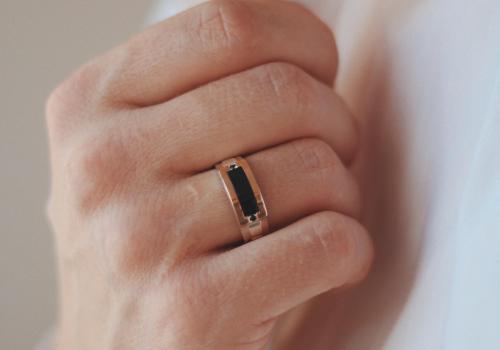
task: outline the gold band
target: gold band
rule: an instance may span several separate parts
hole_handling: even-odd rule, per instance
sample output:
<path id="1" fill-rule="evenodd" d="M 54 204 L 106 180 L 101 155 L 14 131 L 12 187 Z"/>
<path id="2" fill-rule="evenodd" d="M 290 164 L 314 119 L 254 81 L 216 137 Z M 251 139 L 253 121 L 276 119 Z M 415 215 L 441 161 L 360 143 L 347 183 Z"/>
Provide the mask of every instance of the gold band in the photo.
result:
<path id="1" fill-rule="evenodd" d="M 226 192 L 233 208 L 234 213 L 239 224 L 241 232 L 244 242 L 246 242 L 260 238 L 268 233 L 269 228 L 268 221 L 268 215 L 261 191 L 252 172 L 250 167 L 245 159 L 241 157 L 236 157 L 224 161 L 215 166 L 218 171 Z"/>

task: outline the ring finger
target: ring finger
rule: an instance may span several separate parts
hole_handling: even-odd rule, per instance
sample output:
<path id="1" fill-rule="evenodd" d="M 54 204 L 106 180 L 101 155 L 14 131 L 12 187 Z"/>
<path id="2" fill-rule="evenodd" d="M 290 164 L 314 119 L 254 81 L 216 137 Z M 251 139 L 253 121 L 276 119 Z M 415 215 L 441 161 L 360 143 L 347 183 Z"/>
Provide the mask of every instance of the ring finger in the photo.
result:
<path id="1" fill-rule="evenodd" d="M 308 215 L 325 210 L 335 211 L 354 217 L 358 215 L 360 204 L 358 188 L 348 171 L 336 154 L 328 144 L 318 139 L 301 139 L 277 146 L 251 155 L 246 158 L 261 188 L 268 210 L 270 231 L 278 229 Z M 181 195 L 194 197 L 198 203 L 188 208 L 189 212 L 182 215 L 177 224 L 183 227 L 183 232 L 190 232 L 190 242 L 195 243 L 197 251 L 205 251 L 236 243 L 242 240 L 238 223 L 233 213 L 231 204 L 215 169 L 182 180 L 178 187 Z M 207 236 L 207 231 L 213 234 Z"/>

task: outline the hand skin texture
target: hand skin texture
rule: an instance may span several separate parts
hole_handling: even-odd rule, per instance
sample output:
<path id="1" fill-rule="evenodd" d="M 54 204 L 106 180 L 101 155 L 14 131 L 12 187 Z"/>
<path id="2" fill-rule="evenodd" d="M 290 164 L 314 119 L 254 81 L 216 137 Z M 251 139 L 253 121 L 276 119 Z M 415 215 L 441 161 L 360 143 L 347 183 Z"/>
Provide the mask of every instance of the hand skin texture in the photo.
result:
<path id="1" fill-rule="evenodd" d="M 278 1 L 225 1 L 206 2 L 156 25 L 79 69 L 52 93 L 46 106 L 51 151 L 52 187 L 47 211 L 55 232 L 60 286 L 60 307 L 55 349 L 62 350 L 264 349 L 270 344 L 277 319 L 289 310 L 326 291 L 360 281 L 366 275 L 372 260 L 372 245 L 367 233 L 357 220 L 360 204 L 358 188 L 346 167 L 355 154 L 358 141 L 357 125 L 339 96 L 332 89 L 337 63 L 335 43 L 330 29 L 298 4 Z M 271 234 L 247 244 L 241 244 L 241 235 L 228 200 L 213 165 L 235 155 L 244 155 L 251 165 L 268 205 Z"/>

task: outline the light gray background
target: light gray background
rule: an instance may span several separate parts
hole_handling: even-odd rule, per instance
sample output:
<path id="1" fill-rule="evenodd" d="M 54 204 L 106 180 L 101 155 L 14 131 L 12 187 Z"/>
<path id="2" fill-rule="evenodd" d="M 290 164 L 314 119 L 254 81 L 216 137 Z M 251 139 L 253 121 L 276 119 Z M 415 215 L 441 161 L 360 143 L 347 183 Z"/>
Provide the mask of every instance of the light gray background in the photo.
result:
<path id="1" fill-rule="evenodd" d="M 84 61 L 124 40 L 134 32 L 140 30 L 150 6 L 149 0 L 45 0 L 41 1 L 1 0 L 0 5 L 0 349 L 5 350 L 31 349 L 41 335 L 54 321 L 56 308 L 56 279 L 55 275 L 51 233 L 45 217 L 45 202 L 48 191 L 48 159 L 43 110 L 46 97 L 57 83 Z"/>

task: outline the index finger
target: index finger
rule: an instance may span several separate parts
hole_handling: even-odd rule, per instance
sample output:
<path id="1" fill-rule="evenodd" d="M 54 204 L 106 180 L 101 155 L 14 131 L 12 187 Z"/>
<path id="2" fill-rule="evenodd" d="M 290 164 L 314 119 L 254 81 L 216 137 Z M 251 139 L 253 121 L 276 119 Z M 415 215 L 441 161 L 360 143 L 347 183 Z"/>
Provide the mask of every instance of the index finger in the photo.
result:
<path id="1" fill-rule="evenodd" d="M 216 0 L 203 3 L 153 26 L 102 58 L 97 64 L 112 67 L 106 75 L 106 95 L 114 101 L 137 105 L 150 105 L 163 102 L 203 84 L 220 78 L 267 62 L 282 61 L 297 65 L 318 79 L 328 84 L 333 82 L 337 65 L 337 54 L 334 38 L 328 27 L 302 6 L 291 2 L 279 1 L 249 1 Z"/>

